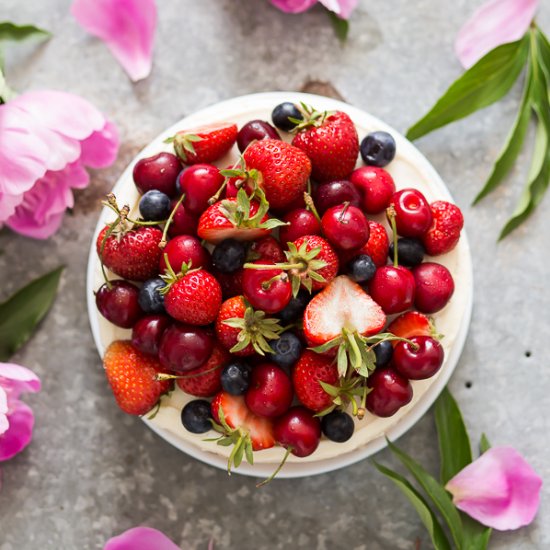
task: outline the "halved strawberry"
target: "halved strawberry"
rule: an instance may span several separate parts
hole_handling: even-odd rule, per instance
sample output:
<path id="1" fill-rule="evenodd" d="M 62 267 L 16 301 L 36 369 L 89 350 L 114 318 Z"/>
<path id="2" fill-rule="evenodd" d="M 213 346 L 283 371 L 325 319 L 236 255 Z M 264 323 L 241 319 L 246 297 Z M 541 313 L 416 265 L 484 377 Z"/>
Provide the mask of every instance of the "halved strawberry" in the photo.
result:
<path id="1" fill-rule="evenodd" d="M 236 124 L 229 122 L 223 122 L 203 126 L 198 128 L 186 130 L 179 132 L 174 136 L 165 141 L 173 142 L 175 152 L 184 164 L 211 163 L 217 161 L 229 151 L 235 142 L 237 137 L 238 131 Z"/>
<path id="2" fill-rule="evenodd" d="M 414 336 L 428 336 L 437 338 L 439 336 L 436 331 L 433 322 L 424 314 L 417 311 L 408 311 L 395 318 L 388 326 L 387 331 L 400 338 L 404 338 L 408 339 Z M 393 345 L 397 344 L 396 340 Z"/>
<path id="3" fill-rule="evenodd" d="M 267 203 L 249 199 L 245 191 L 241 189 L 238 194 L 237 198 L 225 199 L 210 206 L 201 216 L 199 220 L 197 233 L 199 237 L 215 244 L 229 238 L 233 238 L 242 241 L 256 240 L 269 234 L 273 228 L 284 224 L 280 221 L 269 217 L 267 211 L 269 206 Z"/>

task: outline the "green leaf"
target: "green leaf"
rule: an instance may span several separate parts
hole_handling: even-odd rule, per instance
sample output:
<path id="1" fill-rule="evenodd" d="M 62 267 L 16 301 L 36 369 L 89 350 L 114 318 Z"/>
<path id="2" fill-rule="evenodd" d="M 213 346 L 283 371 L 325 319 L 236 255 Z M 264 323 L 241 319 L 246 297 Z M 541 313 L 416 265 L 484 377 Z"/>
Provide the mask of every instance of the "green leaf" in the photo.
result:
<path id="1" fill-rule="evenodd" d="M 491 448 L 491 445 L 485 433 L 482 433 L 479 444 L 480 452 L 484 453 Z"/>
<path id="2" fill-rule="evenodd" d="M 429 533 L 433 544 L 436 550 L 451 550 L 451 546 L 437 518 L 423 497 L 406 478 L 395 472 L 373 461 L 374 466 L 384 475 L 393 481 L 394 483 L 411 502 Z"/>
<path id="3" fill-rule="evenodd" d="M 35 280 L 17 292 L 0 305 L 0 361 L 5 361 L 23 345 L 30 337 L 38 324 L 45 316 L 52 304 L 56 294 L 63 267 L 59 268 Z"/>
<path id="4" fill-rule="evenodd" d="M 0 64 L 0 104 L 7 103 L 8 101 L 16 96 L 16 94 L 9 86 L 6 81 L 1 69 L 1 63 Z M 1 62 L 1 58 L 0 61 Z"/>
<path id="5" fill-rule="evenodd" d="M 347 38 L 349 31 L 349 25 L 348 21 L 339 17 L 333 12 L 329 10 L 326 10 L 333 27 L 334 31 L 336 35 L 340 41 L 345 42 Z M 321 114 L 320 112 L 316 118 Z"/>
<path id="6" fill-rule="evenodd" d="M 434 412 L 439 444 L 440 464 L 440 481 L 444 485 L 453 477 L 466 466 L 472 462 L 472 455 L 470 442 L 466 428 L 459 408 L 455 400 L 447 388 L 445 388 L 435 403 L 435 407 Z"/>
<path id="7" fill-rule="evenodd" d="M 414 140 L 436 129 L 467 116 L 494 103 L 506 95 L 518 77 L 526 62 L 529 49 L 529 32 L 521 40 L 500 46 L 492 50 L 454 82 L 428 113 L 408 130 L 407 138 Z"/>
<path id="8" fill-rule="evenodd" d="M 550 43 L 540 28 L 536 28 L 535 35 L 537 42 L 538 49 L 540 54 L 540 63 L 542 67 L 546 74 L 547 81 L 550 81 Z"/>
<path id="9" fill-rule="evenodd" d="M 492 531 L 492 529 L 481 524 L 465 514 L 461 513 L 461 517 L 463 522 L 464 536 L 464 541 L 463 548 L 466 550 L 486 550 Z"/>
<path id="10" fill-rule="evenodd" d="M 388 440 L 388 445 L 390 449 L 410 472 L 423 489 L 444 518 L 450 530 L 453 539 L 457 547 L 461 549 L 463 537 L 463 528 L 461 518 L 449 495 L 441 484 L 434 478 L 420 465 Z"/>
<path id="11" fill-rule="evenodd" d="M 18 25 L 7 21 L 0 22 L 0 41 L 18 41 L 18 42 L 33 38 L 43 39 L 52 37 L 52 34 L 48 31 L 32 25 Z"/>

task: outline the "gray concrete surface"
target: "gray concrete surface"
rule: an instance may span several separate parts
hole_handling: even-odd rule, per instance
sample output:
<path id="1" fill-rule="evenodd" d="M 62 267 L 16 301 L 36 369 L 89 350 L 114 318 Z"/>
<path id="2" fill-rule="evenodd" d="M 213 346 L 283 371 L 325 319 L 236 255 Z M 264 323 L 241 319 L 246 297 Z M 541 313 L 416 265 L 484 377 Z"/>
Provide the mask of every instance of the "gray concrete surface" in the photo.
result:
<path id="1" fill-rule="evenodd" d="M 417 0 L 363 0 L 353 17 L 348 44 L 340 46 L 320 9 L 298 17 L 286 16 L 269 6 L 267 0 L 159 0 L 159 22 L 154 69 L 148 80 L 133 86 L 101 42 L 85 35 L 69 15 L 70 0 L 1 0 L 1 18 L 44 26 L 56 35 L 46 45 L 8 50 L 8 74 L 15 88 L 59 88 L 84 95 L 112 117 L 120 127 L 123 143 L 117 165 L 94 175 L 90 188 L 78 194 L 73 214 L 67 216 L 60 232 L 44 244 L 1 231 L 0 239 L 1 300 L 26 280 L 64 263 L 67 267 L 55 306 L 30 343 L 14 358 L 39 373 L 45 385 L 41 394 L 27 398 L 37 412 L 36 436 L 29 450 L 2 466 L 3 486 L 0 495 L 0 550 L 98 550 L 110 536 L 142 523 L 164 530 L 185 550 L 205 548 L 212 537 L 218 549 L 345 549 L 366 550 L 430 548 L 428 539 L 414 511 L 395 488 L 364 462 L 337 472 L 308 479 L 276 482 L 258 492 L 252 479 L 227 475 L 185 456 L 156 437 L 139 420 L 121 415 L 106 385 L 88 325 L 84 296 L 86 257 L 101 198 L 134 154 L 161 130 L 185 114 L 219 100 L 256 91 L 301 89 L 313 80 L 327 82 L 348 101 L 403 130 L 423 113 L 461 71 L 451 46 L 458 29 L 479 2 L 475 0 Z M 474 260 L 476 293 L 474 315 L 466 347 L 451 384 L 475 439 L 485 430 L 494 444 L 516 445 L 548 483 L 550 471 L 547 449 L 550 401 L 550 294 L 547 290 L 550 222 L 548 196 L 529 222 L 502 243 L 496 244 L 497 231 L 513 208 L 528 167 L 529 155 L 524 153 L 507 185 L 473 209 L 469 205 L 487 175 L 514 116 L 520 92 L 517 87 L 504 101 L 471 118 L 418 141 L 418 145 L 442 175 L 465 214 Z M 550 492 L 546 485 L 538 519 L 530 527 L 511 534 L 495 534 L 492 547 L 502 549 L 550 548 Z M 404 449 L 435 470 L 437 459 L 433 419 L 430 413 L 399 442 Z M 539 21 L 550 32 L 550 5 L 541 7 Z M 381 452 L 376 460 L 395 465 L 388 452 Z"/>

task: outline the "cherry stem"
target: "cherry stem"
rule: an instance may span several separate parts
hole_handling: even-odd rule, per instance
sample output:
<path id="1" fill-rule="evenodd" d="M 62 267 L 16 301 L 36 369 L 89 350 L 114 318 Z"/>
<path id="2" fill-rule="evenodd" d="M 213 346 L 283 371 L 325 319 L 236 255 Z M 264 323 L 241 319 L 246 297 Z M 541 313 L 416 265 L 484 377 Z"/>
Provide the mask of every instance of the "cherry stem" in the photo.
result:
<path id="1" fill-rule="evenodd" d="M 264 486 L 272 481 L 278 474 L 282 469 L 286 462 L 293 449 L 293 448 L 289 446 L 286 450 L 286 452 L 281 462 L 277 468 L 268 478 L 261 482 L 256 485 L 257 489 Z"/>
<path id="2" fill-rule="evenodd" d="M 214 372 L 223 368 L 223 363 L 210 369 L 203 371 L 199 373 L 184 375 L 175 375 L 163 373 L 159 373 L 155 376 L 155 380 L 160 381 L 179 379 L 189 379 L 199 377 Z"/>
<path id="3" fill-rule="evenodd" d="M 395 208 L 391 204 L 387 209 L 387 215 L 389 219 L 393 234 L 394 254 L 394 267 L 398 267 L 398 238 L 395 218 L 396 216 Z"/>
<path id="4" fill-rule="evenodd" d="M 176 213 L 179 207 L 182 203 L 185 197 L 185 193 L 183 193 L 172 210 L 166 223 L 163 232 L 161 240 L 158 246 L 162 249 L 166 247 L 167 241 L 167 236 L 169 228 L 172 223 Z"/>
<path id="5" fill-rule="evenodd" d="M 321 218 L 314 204 L 314 203 L 313 199 L 308 189 L 308 192 L 304 192 L 304 201 L 308 210 L 310 210 L 317 220 L 321 223 Z"/>
<path id="6" fill-rule="evenodd" d="M 262 289 L 266 291 L 270 289 L 273 283 L 279 280 L 287 280 L 288 276 L 284 273 L 281 273 L 277 275 L 266 281 L 263 281 L 261 285 Z"/>
<path id="7" fill-rule="evenodd" d="M 343 204 L 343 208 L 339 215 L 338 220 L 339 223 L 347 223 L 344 221 L 344 217 L 346 212 L 350 205 L 350 203 L 349 201 L 345 201 Z"/>
<path id="8" fill-rule="evenodd" d="M 170 263 L 169 258 L 167 253 L 164 253 L 163 255 L 166 265 L 166 270 L 171 278 L 175 281 L 178 278 L 172 267 Z"/>

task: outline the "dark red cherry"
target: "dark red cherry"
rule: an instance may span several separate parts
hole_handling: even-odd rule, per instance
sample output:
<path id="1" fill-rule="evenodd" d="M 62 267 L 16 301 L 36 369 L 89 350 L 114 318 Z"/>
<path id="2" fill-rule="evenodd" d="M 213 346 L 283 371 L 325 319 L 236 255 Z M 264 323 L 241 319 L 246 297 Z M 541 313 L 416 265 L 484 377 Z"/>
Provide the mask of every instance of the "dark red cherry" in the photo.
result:
<path id="1" fill-rule="evenodd" d="M 251 372 L 250 382 L 249 387 L 245 395 L 245 400 L 248 407 L 253 413 L 262 416 L 272 418 L 283 415 L 290 408 L 293 397 L 293 387 L 290 378 L 282 368 L 272 363 L 262 363 L 254 367 Z"/>
<path id="2" fill-rule="evenodd" d="M 368 220 L 358 207 L 345 204 L 332 207 L 327 210 L 322 218 L 322 229 L 328 241 L 336 247 L 343 250 L 359 249 L 366 244 L 369 238 L 370 232 Z"/>
<path id="3" fill-rule="evenodd" d="M 172 322 L 166 315 L 149 315 L 138 320 L 134 326 L 132 332 L 132 343 L 136 348 L 145 353 L 153 355 L 157 355 L 158 353 L 161 339 L 164 332 Z"/>
<path id="4" fill-rule="evenodd" d="M 176 193 L 176 184 L 177 178 L 182 168 L 181 164 L 176 155 L 166 152 L 162 152 L 150 157 L 139 160 L 134 167 L 133 172 L 133 178 L 136 186 L 141 194 L 154 189 L 162 192 L 172 198 Z"/>
<path id="5" fill-rule="evenodd" d="M 392 197 L 391 204 L 395 211 L 395 221 L 398 234 L 405 237 L 421 237 L 430 228 L 432 221 L 432 212 L 429 203 L 422 193 L 416 189 L 410 188 L 399 190 Z"/>
<path id="6" fill-rule="evenodd" d="M 395 184 L 393 178 L 387 171 L 382 168 L 371 166 L 364 166 L 355 170 L 350 176 L 350 180 L 357 188 L 361 194 L 361 207 L 363 211 L 369 214 L 377 214 L 382 212 L 389 206 L 392 196 L 395 192 Z"/>
<path id="7" fill-rule="evenodd" d="M 167 267 L 165 259 L 166 254 L 171 267 L 177 274 L 182 269 L 182 265 L 191 262 L 191 269 L 210 266 L 210 256 L 207 250 L 202 246 L 200 241 L 195 237 L 188 235 L 180 235 L 170 240 L 164 249 L 159 264 L 159 270 L 162 275 Z"/>
<path id="8" fill-rule="evenodd" d="M 386 314 L 393 314 L 402 312 L 412 307 L 414 302 L 415 290 L 415 281 L 411 272 L 403 266 L 385 266 L 377 269 L 369 285 L 369 292 L 371 296 L 382 308 Z"/>
<path id="9" fill-rule="evenodd" d="M 396 413 L 400 408 L 407 404 L 412 400 L 413 394 L 412 386 L 408 380 L 391 368 L 385 368 L 377 370 L 369 376 L 367 384 L 371 391 L 367 394 L 366 407 L 371 413 L 381 417 L 389 417 Z"/>
<path id="10" fill-rule="evenodd" d="M 209 206 L 209 200 L 213 197 L 224 182 L 224 178 L 217 167 L 209 164 L 195 164 L 185 169 L 179 177 L 179 184 L 181 191 L 185 196 L 183 203 L 187 211 L 193 215 L 198 216 L 204 212 Z"/>
<path id="11" fill-rule="evenodd" d="M 440 264 L 432 262 L 423 262 L 412 270 L 416 285 L 415 298 L 415 308 L 424 313 L 434 313 L 444 308 L 454 293 L 454 281 L 452 275 L 446 267 Z"/>
<path id="12" fill-rule="evenodd" d="M 337 180 L 339 181 L 327 182 L 319 185 L 313 190 L 313 195 L 315 206 L 321 216 L 326 212 L 330 207 L 340 205 L 346 202 L 353 206 L 359 207 L 361 203 L 361 196 L 359 191 L 350 181 L 344 180 Z"/>
<path id="13" fill-rule="evenodd" d="M 176 324 L 166 329 L 163 334 L 159 349 L 159 359 L 164 368 L 177 373 L 183 373 L 198 367 L 206 362 L 212 352 L 214 344 L 214 339 L 210 333 L 202 328 L 188 325 Z"/>
<path id="14" fill-rule="evenodd" d="M 97 310 L 108 320 L 115 325 L 122 328 L 131 328 L 135 323 L 143 314 L 138 302 L 139 294 L 139 288 L 133 284 L 123 280 L 113 280 L 110 284 L 104 283 L 95 294 Z"/>
<path id="15" fill-rule="evenodd" d="M 305 235 L 319 235 L 321 232 L 321 224 L 312 212 L 304 208 L 300 208 L 288 212 L 281 220 L 289 224 L 280 228 L 279 234 L 281 243 L 285 243 L 292 242 Z"/>
<path id="16" fill-rule="evenodd" d="M 274 435 L 277 442 L 282 446 L 288 449 L 291 449 L 291 453 L 299 457 L 305 457 L 311 455 L 318 447 L 321 435 L 321 427 L 319 418 L 315 417 L 313 412 L 301 406 L 295 406 L 290 409 L 282 416 L 275 421 L 274 430 Z"/>
<path id="17" fill-rule="evenodd" d="M 168 230 L 169 237 L 174 237 L 180 235 L 196 235 L 198 224 L 198 218 L 187 210 L 183 204 L 180 204 L 177 209 Z M 177 202 L 174 198 L 171 203 L 171 212 L 176 206 Z"/>
<path id="18" fill-rule="evenodd" d="M 251 243 L 249 249 L 249 255 L 251 260 L 263 260 L 277 263 L 278 262 L 284 262 L 286 259 L 282 248 L 279 242 L 273 236 L 267 236 Z"/>
<path id="19" fill-rule="evenodd" d="M 440 343 L 432 337 L 426 336 L 415 336 L 410 338 L 410 343 L 402 341 L 396 343 L 393 354 L 392 364 L 396 371 L 407 378 L 414 380 L 422 380 L 430 377 L 437 373 L 443 364 L 444 356 L 444 352 Z"/>
<path id="20" fill-rule="evenodd" d="M 253 120 L 246 123 L 240 130 L 237 137 L 237 144 L 240 151 L 242 153 L 252 141 L 267 139 L 275 139 L 280 140 L 280 137 L 276 129 L 266 121 L 258 120 Z"/>

